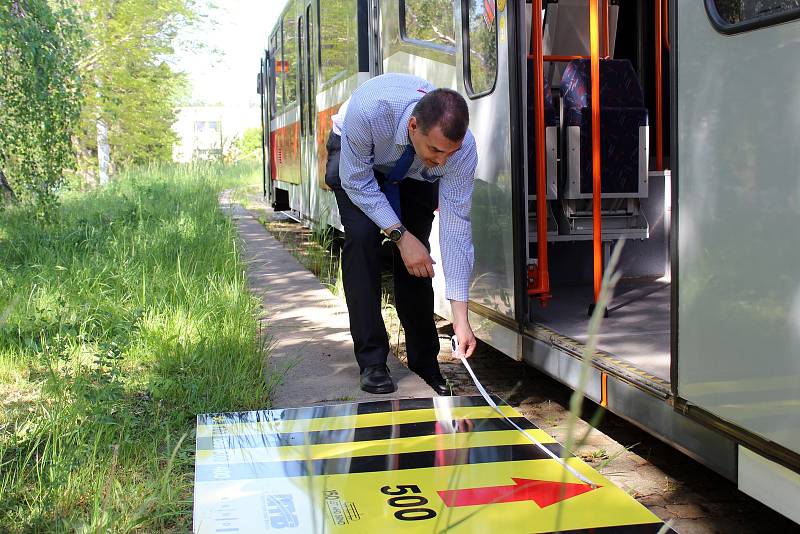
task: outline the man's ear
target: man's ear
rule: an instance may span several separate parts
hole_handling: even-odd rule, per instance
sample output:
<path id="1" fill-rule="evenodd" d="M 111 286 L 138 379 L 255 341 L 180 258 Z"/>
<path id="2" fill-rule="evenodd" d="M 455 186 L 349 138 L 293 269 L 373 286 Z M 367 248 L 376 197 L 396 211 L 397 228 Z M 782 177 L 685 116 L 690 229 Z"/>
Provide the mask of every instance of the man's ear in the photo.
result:
<path id="1" fill-rule="evenodd" d="M 416 132 L 418 128 L 416 117 L 412 116 L 409 120 L 408 126 L 410 131 Z"/>

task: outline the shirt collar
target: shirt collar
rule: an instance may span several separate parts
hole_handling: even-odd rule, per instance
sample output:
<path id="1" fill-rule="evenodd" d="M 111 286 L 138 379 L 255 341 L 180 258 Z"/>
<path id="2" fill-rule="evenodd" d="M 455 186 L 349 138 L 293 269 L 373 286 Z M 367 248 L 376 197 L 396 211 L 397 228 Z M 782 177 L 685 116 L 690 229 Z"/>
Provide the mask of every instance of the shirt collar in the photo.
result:
<path id="1" fill-rule="evenodd" d="M 417 103 L 417 100 L 408 105 L 407 107 L 403 112 L 400 118 L 395 135 L 395 140 L 396 144 L 404 146 L 410 144 L 410 141 L 408 133 L 408 124 L 414 109 Z"/>

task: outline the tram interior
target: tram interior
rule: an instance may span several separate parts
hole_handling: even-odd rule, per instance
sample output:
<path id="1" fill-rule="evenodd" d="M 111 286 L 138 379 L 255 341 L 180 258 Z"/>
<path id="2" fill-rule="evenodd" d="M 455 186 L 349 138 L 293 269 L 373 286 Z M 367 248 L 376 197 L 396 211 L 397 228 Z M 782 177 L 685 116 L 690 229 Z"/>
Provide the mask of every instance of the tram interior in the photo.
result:
<path id="1" fill-rule="evenodd" d="M 658 170 L 654 147 L 656 126 L 655 21 L 653 2 L 608 1 L 608 41 L 601 32 L 600 89 L 601 214 L 604 263 L 618 240 L 625 239 L 619 266 L 623 277 L 617 286 L 598 339 L 598 348 L 630 363 L 645 373 L 669 382 L 670 376 L 670 310 L 671 300 L 669 259 L 670 171 Z M 545 303 L 536 294 L 530 297 L 530 320 L 582 343 L 586 343 L 590 306 L 593 302 L 592 152 L 589 0 L 560 0 L 543 3 L 544 16 L 542 47 L 543 61 L 548 260 L 551 298 Z M 531 22 L 531 3 L 526 3 L 528 58 L 526 86 L 523 92 L 527 100 L 529 270 L 537 265 L 535 132 Z M 668 102 L 667 68 L 662 70 L 663 102 Z M 663 135 L 663 168 L 668 168 L 668 135 Z M 669 132 L 668 113 L 663 113 L 662 132 Z M 663 65 L 667 65 L 668 51 L 663 49 Z"/>

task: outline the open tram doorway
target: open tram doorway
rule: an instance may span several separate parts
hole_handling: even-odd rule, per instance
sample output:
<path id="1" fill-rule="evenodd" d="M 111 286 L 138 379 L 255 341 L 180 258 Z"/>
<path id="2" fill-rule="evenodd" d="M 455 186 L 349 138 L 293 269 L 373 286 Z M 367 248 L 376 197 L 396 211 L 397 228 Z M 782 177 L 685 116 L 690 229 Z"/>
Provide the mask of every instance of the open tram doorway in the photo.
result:
<path id="1" fill-rule="evenodd" d="M 530 30 L 537 20 L 538 1 L 525 1 L 526 76 L 522 76 L 528 113 L 526 121 L 528 220 L 526 271 L 529 276 L 527 331 L 540 339 L 559 339 L 574 352 L 588 341 L 589 312 L 596 296 L 596 262 L 602 272 L 613 248 L 622 238 L 625 242 L 618 268 L 622 275 L 598 336 L 598 348 L 623 368 L 645 380 L 668 386 L 671 370 L 671 325 L 672 283 L 670 270 L 671 178 L 669 170 L 669 73 L 666 0 L 636 2 L 598 1 L 599 53 L 601 197 L 600 208 L 601 248 L 595 248 L 593 240 L 596 229 L 592 144 L 590 0 L 542 0 L 541 50 L 536 50 L 538 33 Z M 545 224 L 538 226 L 537 185 L 546 192 Z M 536 113 L 537 64 L 543 84 L 543 108 L 539 118 Z M 546 262 L 540 262 L 539 228 L 547 228 Z M 549 280 L 543 292 L 539 267 L 545 263 Z M 661 64 L 659 73 L 657 43 L 661 43 Z M 537 132 L 541 132 L 542 147 L 537 147 Z M 542 155 L 543 165 L 537 161 L 537 149 Z M 544 124 L 541 130 L 536 125 L 540 119 Z"/>

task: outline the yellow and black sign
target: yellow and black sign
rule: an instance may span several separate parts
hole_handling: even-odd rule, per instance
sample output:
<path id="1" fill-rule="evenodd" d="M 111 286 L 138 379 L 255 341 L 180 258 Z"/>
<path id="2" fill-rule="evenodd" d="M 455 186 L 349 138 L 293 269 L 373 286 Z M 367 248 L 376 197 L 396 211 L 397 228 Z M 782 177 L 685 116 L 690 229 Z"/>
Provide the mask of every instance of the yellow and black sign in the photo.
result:
<path id="1" fill-rule="evenodd" d="M 558 443 L 506 404 L 499 409 L 549 451 L 560 457 L 586 480 L 579 479 L 543 449 L 536 446 L 480 397 L 442 397 L 438 398 L 381 401 L 303 408 L 198 416 L 194 514 L 195 533 L 306 532 L 437 532 L 470 533 L 500 532 L 504 534 L 544 532 L 657 533 L 663 525 L 658 518 L 579 459 L 565 454 Z"/>

